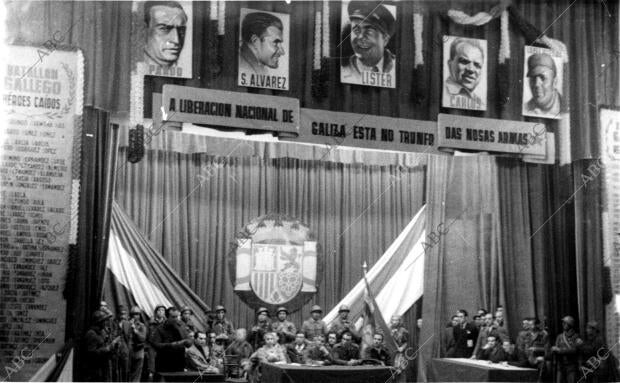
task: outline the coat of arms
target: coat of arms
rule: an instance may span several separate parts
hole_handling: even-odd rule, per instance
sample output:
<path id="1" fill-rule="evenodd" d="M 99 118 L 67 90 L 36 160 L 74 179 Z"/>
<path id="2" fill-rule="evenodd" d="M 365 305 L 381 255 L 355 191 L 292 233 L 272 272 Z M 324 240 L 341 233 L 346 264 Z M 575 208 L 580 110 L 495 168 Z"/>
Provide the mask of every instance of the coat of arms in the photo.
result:
<path id="1" fill-rule="evenodd" d="M 251 304 L 257 303 L 256 298 L 264 305 L 275 306 L 285 304 L 291 305 L 292 301 L 299 301 L 300 295 L 303 303 L 304 298 L 316 293 L 317 259 L 317 243 L 312 237 L 308 228 L 298 221 L 279 216 L 265 216 L 251 222 L 239 236 L 236 240 L 236 250 L 234 254 L 234 289 L 241 297 L 250 298 Z"/>

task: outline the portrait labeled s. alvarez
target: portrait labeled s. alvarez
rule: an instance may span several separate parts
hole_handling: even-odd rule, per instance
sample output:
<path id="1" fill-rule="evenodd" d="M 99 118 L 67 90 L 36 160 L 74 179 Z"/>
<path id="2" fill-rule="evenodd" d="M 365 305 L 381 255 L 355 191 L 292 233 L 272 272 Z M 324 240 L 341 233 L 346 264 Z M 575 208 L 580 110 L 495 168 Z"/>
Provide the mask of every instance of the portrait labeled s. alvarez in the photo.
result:
<path id="1" fill-rule="evenodd" d="M 369 86 L 389 88 L 396 88 L 396 63 L 397 59 L 394 49 L 396 25 L 396 6 L 387 4 L 383 1 L 342 1 L 341 26 L 341 83 L 355 84 Z"/>
<path id="2" fill-rule="evenodd" d="M 146 67 L 146 75 L 185 78 L 192 78 L 192 3 L 187 1 L 147 1 L 134 3 L 135 10 L 142 20 L 138 21 L 144 26 L 139 37 L 141 48 L 139 52 Z"/>
<path id="3" fill-rule="evenodd" d="M 523 97 L 523 104 L 522 115 L 527 116 L 556 119 L 561 119 L 560 113 L 562 110 L 562 96 L 561 91 L 563 84 L 563 60 L 561 56 L 555 54 L 549 49 L 530 46 L 525 46 L 524 64 Z"/>
<path id="4" fill-rule="evenodd" d="M 289 89 L 289 40 L 290 15 L 244 8 L 240 9 L 240 36 L 238 57 L 239 61 L 238 74 L 238 86 L 285 90 Z"/>
<path id="5" fill-rule="evenodd" d="M 443 78 L 442 107 L 471 110 L 486 110 L 487 102 L 487 44 L 486 40 L 475 39 L 452 36 L 444 36 L 443 57 Z"/>

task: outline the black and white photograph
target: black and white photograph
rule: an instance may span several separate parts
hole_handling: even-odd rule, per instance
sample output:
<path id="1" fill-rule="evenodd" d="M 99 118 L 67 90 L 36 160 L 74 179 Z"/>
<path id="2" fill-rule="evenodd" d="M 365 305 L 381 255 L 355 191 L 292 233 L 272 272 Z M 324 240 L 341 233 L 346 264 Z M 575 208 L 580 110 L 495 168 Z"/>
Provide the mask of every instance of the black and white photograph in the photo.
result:
<path id="1" fill-rule="evenodd" d="M 389 88 L 396 88 L 396 75 L 397 55 L 393 48 L 395 39 L 396 23 L 396 6 L 384 2 L 360 1 L 342 1 L 341 18 L 342 39 L 338 45 L 341 53 L 340 81 L 344 83 Z"/>
<path id="2" fill-rule="evenodd" d="M 192 12 L 192 2 L 184 1 L 145 1 L 135 3 L 144 16 L 143 31 L 145 38 L 143 52 L 143 61 L 146 66 L 146 74 L 155 76 L 188 78 L 192 78 L 192 49 L 193 45 Z"/>
<path id="3" fill-rule="evenodd" d="M 454 0 L 377 1 L 303 0 L 234 1 L 0 0 L 1 83 L 0 146 L 0 382 L 380 383 L 481 382 L 592 383 L 620 381 L 620 1 Z"/>
<path id="4" fill-rule="evenodd" d="M 285 14 L 242 8 L 240 13 L 239 42 L 239 53 L 238 82 L 239 86 L 285 90 L 289 90 L 289 47 L 290 43 L 289 32 L 289 15 Z"/>
<path id="5" fill-rule="evenodd" d="M 564 65 L 562 57 L 548 49 L 530 46 L 525 46 L 524 64 L 523 109 L 523 115 L 528 116 L 555 119 L 561 119 L 560 114 L 563 110 L 562 107 L 563 97 L 561 93 L 563 84 L 563 71 Z"/>
<path id="6" fill-rule="evenodd" d="M 458 37 L 454 36 L 445 36 L 443 46 L 443 71 L 444 75 L 442 103 L 442 107 L 473 110 L 486 110 L 487 100 L 487 42 L 484 40 Z"/>

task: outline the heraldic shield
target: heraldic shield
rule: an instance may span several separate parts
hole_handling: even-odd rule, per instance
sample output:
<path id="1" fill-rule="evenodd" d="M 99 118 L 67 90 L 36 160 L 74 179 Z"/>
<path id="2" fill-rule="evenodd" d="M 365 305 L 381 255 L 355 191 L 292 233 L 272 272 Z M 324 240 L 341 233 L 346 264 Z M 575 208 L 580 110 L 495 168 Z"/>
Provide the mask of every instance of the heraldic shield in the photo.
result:
<path id="1" fill-rule="evenodd" d="M 250 278 L 251 287 L 259 298 L 268 303 L 273 304 L 279 304 L 287 302 L 297 295 L 302 286 L 302 267 L 303 247 L 299 246 L 268 244 L 252 244 L 252 266 Z"/>
<path id="2" fill-rule="evenodd" d="M 317 242 L 310 233 L 309 228 L 302 224 L 298 220 L 286 219 L 280 216 L 265 216 L 255 220 L 246 226 L 244 232 L 236 239 L 236 243 L 232 266 L 234 291 L 253 305 L 259 304 L 276 307 L 283 304 L 290 305 L 289 309 L 303 305 L 304 300 L 317 292 L 317 263 L 318 253 Z"/>

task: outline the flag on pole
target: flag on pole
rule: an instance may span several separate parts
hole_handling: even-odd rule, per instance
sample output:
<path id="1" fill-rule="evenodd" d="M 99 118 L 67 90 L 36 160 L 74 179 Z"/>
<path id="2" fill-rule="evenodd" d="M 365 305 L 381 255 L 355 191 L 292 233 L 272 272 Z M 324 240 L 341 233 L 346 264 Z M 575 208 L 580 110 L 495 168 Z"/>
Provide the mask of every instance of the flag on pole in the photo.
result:
<path id="1" fill-rule="evenodd" d="M 361 353 L 363 355 L 366 348 L 372 346 L 373 342 L 373 337 L 375 333 L 381 333 L 383 336 L 384 344 L 388 349 L 392 355 L 396 352 L 397 348 L 396 342 L 392 335 L 390 330 L 384 319 L 376 302 L 369 283 L 366 277 L 366 270 L 367 266 L 365 261 L 363 266 L 364 272 L 364 280 L 366 289 L 364 296 L 364 306 L 362 332 L 362 342 Z"/>

